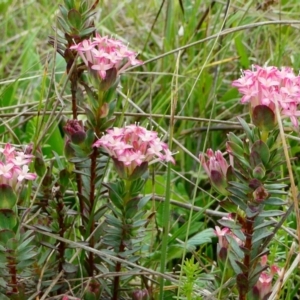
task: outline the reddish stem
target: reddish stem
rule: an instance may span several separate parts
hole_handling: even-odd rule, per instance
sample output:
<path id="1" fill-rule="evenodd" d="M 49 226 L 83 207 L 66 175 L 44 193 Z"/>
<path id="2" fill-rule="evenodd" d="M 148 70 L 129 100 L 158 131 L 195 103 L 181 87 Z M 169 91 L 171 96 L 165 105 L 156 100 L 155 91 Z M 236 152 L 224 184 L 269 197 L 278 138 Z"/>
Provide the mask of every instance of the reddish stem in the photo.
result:
<path id="1" fill-rule="evenodd" d="M 246 280 L 246 284 L 247 288 L 243 288 L 239 289 L 239 300 L 246 300 L 246 296 L 248 292 L 249 278 L 249 274 L 251 258 L 252 243 L 253 233 L 254 223 L 255 217 L 251 217 L 253 218 L 246 218 L 246 222 L 243 223 L 244 235 L 245 233 L 246 239 L 244 247 L 249 251 L 246 251 L 244 258 L 243 263 L 245 267 L 245 272 L 244 270 L 243 275 Z"/>
<path id="2" fill-rule="evenodd" d="M 95 242 L 94 235 L 91 235 L 93 232 L 95 228 L 94 212 L 95 200 L 95 193 L 96 173 L 96 165 L 97 153 L 97 149 L 95 146 L 92 153 L 90 156 L 91 161 L 90 174 L 90 185 L 89 206 L 89 217 L 91 221 L 90 220 L 91 223 L 89 233 L 91 236 L 90 235 L 89 246 L 94 249 Z M 89 276 L 94 276 L 94 254 L 91 252 L 89 252 L 88 263 L 89 267 Z"/>
<path id="3" fill-rule="evenodd" d="M 8 285 L 9 286 L 13 287 L 12 288 L 11 290 L 7 292 L 7 295 L 19 294 L 17 282 L 18 284 L 17 276 L 16 261 L 12 250 L 8 250 L 12 255 L 8 257 L 8 262 L 7 266 L 9 271 L 10 277 L 10 281 Z"/>
<path id="4" fill-rule="evenodd" d="M 112 300 L 118 300 L 119 290 L 120 276 L 116 276 L 114 277 L 113 290 L 113 295 Z M 124 252 L 125 248 L 125 246 L 123 242 L 123 236 L 122 239 L 120 243 L 119 249 L 119 253 L 120 253 Z M 121 271 L 121 263 L 119 262 L 116 263 L 115 272 L 118 273 Z"/>

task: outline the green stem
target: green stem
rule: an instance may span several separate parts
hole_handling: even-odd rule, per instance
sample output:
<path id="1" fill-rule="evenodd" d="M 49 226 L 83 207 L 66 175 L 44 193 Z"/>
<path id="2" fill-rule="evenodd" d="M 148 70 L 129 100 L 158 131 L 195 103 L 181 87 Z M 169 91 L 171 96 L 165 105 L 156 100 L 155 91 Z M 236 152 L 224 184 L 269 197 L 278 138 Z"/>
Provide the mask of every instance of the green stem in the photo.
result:
<path id="1" fill-rule="evenodd" d="M 169 224 L 170 222 L 170 208 L 171 188 L 170 190 L 171 182 L 171 165 L 172 164 L 168 163 L 167 171 L 166 190 L 164 205 L 163 210 L 163 218 L 164 222 L 163 227 L 163 235 L 161 253 L 161 258 L 160 271 L 163 275 L 164 274 L 166 267 L 167 256 L 168 246 Z M 160 279 L 160 300 L 164 300 L 164 279 L 162 276 Z"/>

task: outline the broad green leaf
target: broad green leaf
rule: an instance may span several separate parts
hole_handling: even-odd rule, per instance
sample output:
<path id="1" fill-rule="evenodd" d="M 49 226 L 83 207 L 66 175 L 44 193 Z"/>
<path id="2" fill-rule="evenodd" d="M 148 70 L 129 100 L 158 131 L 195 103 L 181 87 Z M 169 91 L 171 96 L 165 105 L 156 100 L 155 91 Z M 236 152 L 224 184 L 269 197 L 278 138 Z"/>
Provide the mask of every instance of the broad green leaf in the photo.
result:
<path id="1" fill-rule="evenodd" d="M 70 11 L 69 9 L 68 16 L 68 20 L 69 22 L 74 28 L 79 29 L 81 28 L 82 22 L 82 17 L 80 13 L 76 10 L 75 9 L 71 9 Z"/>
<path id="2" fill-rule="evenodd" d="M 18 220 L 16 215 L 13 210 L 9 209 L 0 209 L 0 229 L 4 229 L 13 230 L 17 224 Z"/>
<path id="3" fill-rule="evenodd" d="M 270 155 L 270 151 L 268 147 L 263 141 L 259 140 L 253 144 L 251 148 L 251 152 L 255 152 L 258 153 L 264 165 L 266 165 L 269 161 Z"/>
<path id="4" fill-rule="evenodd" d="M 209 228 L 200 232 L 189 239 L 188 238 L 187 245 L 188 248 L 189 250 L 190 246 L 198 246 L 206 243 L 210 243 L 212 237 L 215 237 L 215 233 L 214 233 L 213 229 Z"/>
<path id="5" fill-rule="evenodd" d="M 17 197 L 12 187 L 6 184 L 0 184 L 0 209 L 14 209 L 15 206 L 17 202 Z"/>

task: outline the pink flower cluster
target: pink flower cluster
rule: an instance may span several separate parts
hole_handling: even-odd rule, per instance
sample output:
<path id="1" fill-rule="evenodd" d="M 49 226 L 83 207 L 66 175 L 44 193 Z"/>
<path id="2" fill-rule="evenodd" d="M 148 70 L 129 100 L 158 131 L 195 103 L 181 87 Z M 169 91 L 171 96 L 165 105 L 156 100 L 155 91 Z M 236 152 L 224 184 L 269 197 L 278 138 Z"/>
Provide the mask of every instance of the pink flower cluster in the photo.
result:
<path id="1" fill-rule="evenodd" d="M 175 165 L 175 161 L 170 150 L 169 150 L 167 145 L 159 139 L 157 132 L 148 130 L 143 127 L 136 125 L 130 125 L 122 128 L 115 128 L 107 130 L 107 134 L 104 135 L 98 140 L 94 144 L 95 147 L 103 147 L 112 158 L 123 164 L 126 169 L 127 175 L 131 175 L 137 166 L 139 166 L 144 162 L 148 162 L 156 158 L 162 161 L 171 162 Z"/>
<path id="2" fill-rule="evenodd" d="M 15 147 L 13 147 L 8 143 L 3 147 L 5 148 L 0 148 L 0 152 L 2 155 L 2 160 L 0 160 L 0 184 L 5 184 L 9 185 L 16 190 L 18 189 L 24 180 L 33 180 L 36 178 L 36 174 L 30 173 L 28 166 L 32 160 L 33 155 L 22 152 L 16 151 Z"/>
<path id="3" fill-rule="evenodd" d="M 280 276 L 282 272 L 282 271 L 278 266 L 274 265 L 272 265 L 269 271 L 264 271 L 261 273 L 259 278 L 254 288 L 258 290 L 259 295 L 259 299 L 261 300 L 265 299 L 266 295 L 267 295 L 271 292 L 272 288 L 272 282 L 273 278 L 276 273 Z M 264 266 L 267 264 L 267 255 L 263 255 L 261 259 L 261 265 Z"/>
<path id="4" fill-rule="evenodd" d="M 252 109 L 258 105 L 265 105 L 275 111 L 275 102 L 277 100 L 282 116 L 290 117 L 292 124 L 296 127 L 298 127 L 298 117 L 300 116 L 300 112 L 298 109 L 300 102 L 300 76 L 296 76 L 291 68 L 283 67 L 280 70 L 276 67 L 267 67 L 253 66 L 253 69 L 244 71 L 240 79 L 233 81 L 232 86 L 237 87 L 239 91 L 243 96 L 240 103 L 248 103 L 250 102 Z"/>
<path id="5" fill-rule="evenodd" d="M 84 40 L 78 44 L 71 46 L 70 49 L 76 50 L 80 56 L 87 67 L 93 70 L 97 71 L 101 79 L 105 79 L 106 73 L 109 69 L 116 68 L 119 74 L 120 73 L 125 70 L 128 66 L 133 65 L 137 65 L 142 64 L 142 61 L 136 59 L 137 54 L 135 52 L 131 51 L 120 41 L 115 39 L 109 38 L 107 36 L 101 37 L 97 32 L 96 35 L 92 40 L 88 39 Z"/>

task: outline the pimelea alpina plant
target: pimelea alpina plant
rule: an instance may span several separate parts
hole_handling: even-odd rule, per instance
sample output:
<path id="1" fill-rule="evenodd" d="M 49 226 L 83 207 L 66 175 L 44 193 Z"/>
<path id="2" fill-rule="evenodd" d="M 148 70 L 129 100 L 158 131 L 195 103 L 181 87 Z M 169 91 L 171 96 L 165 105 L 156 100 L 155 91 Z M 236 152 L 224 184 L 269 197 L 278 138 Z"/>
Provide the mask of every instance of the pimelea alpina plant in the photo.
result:
<path id="1" fill-rule="evenodd" d="M 149 162 L 156 160 L 163 162 L 171 162 L 175 165 L 175 161 L 167 145 L 158 138 L 157 132 L 148 130 L 141 126 L 136 124 L 126 126 L 122 128 L 115 128 L 107 130 L 107 133 L 94 143 L 94 147 L 102 147 L 108 154 L 112 158 L 120 179 L 115 182 L 105 184 L 109 191 L 109 198 L 111 202 L 114 215 L 106 215 L 107 226 L 104 241 L 108 246 L 110 251 L 117 256 L 130 261 L 136 261 L 138 258 L 138 253 L 141 249 L 141 241 L 145 231 L 145 226 L 147 222 L 145 206 L 151 197 L 147 196 L 140 198 L 138 197 L 142 192 L 147 179 L 148 167 Z M 120 277 L 115 277 L 113 287 L 113 300 L 119 299 L 119 291 Z M 148 299 L 148 293 L 134 292 L 133 299 Z M 115 266 L 115 272 L 121 272 L 121 263 L 117 262 Z"/>
<path id="2" fill-rule="evenodd" d="M 286 202 L 282 197 L 285 193 L 282 189 L 288 186 L 277 181 L 280 177 L 278 167 L 284 163 L 282 147 L 277 126 L 276 110 L 277 108 L 281 117 L 289 117 L 294 127 L 298 126 L 299 84 L 299 77 L 294 75 L 290 68 L 262 67 L 257 66 L 252 70 L 244 71 L 242 78 L 234 81 L 232 86 L 236 86 L 243 95 L 241 102 L 250 104 L 250 115 L 255 127 L 250 127 L 243 119 L 239 119 L 245 134 L 246 138 L 242 139 L 232 133 L 228 133 L 228 140 L 225 146 L 230 159 L 226 159 L 220 151 L 207 150 L 206 154 L 200 154 L 199 159 L 215 190 L 225 198 L 219 203 L 231 215 L 218 221 L 224 228 L 216 227 L 215 232 L 219 239 L 217 252 L 219 265 L 223 273 L 223 279 L 229 280 L 234 275 L 235 280 L 232 284 L 237 287 L 239 300 L 252 299 L 266 300 L 271 292 L 272 276 L 265 272 L 268 267 L 266 263 L 261 264 L 260 259 L 269 252 L 267 247 L 276 229 L 270 230 L 275 224 L 271 221 L 267 221 L 265 218 L 284 215 L 284 211 L 273 209 L 277 207 L 281 208 Z"/>
<path id="3" fill-rule="evenodd" d="M 0 148 L 0 226 L 0 258 L 1 262 L 0 271 L 0 298 L 4 300 L 9 299 L 13 299 L 17 296 L 20 299 L 25 299 L 26 284 L 23 284 L 23 277 L 26 273 L 27 267 L 33 263 L 33 258 L 36 254 L 34 250 L 34 246 L 30 246 L 32 231 L 22 232 L 22 225 L 20 221 L 20 217 L 17 204 L 21 201 L 21 197 L 22 191 L 26 185 L 27 181 L 32 181 L 36 179 L 36 174 L 29 172 L 29 166 L 34 156 L 19 150 L 7 143 L 3 148 Z"/>
<path id="4" fill-rule="evenodd" d="M 45 181 L 45 193 L 49 191 L 48 187 L 55 183 L 52 189 L 52 211 L 46 209 L 52 218 L 60 220 L 60 229 L 58 233 L 63 238 L 69 231 L 70 223 L 64 216 L 65 208 L 64 195 L 70 182 L 75 178 L 78 201 L 78 209 L 82 226 L 80 230 L 82 240 L 87 242 L 90 247 L 96 249 L 104 248 L 113 255 L 134 262 L 138 261 L 141 244 L 147 221 L 145 217 L 147 203 L 150 197 L 141 197 L 147 177 L 148 165 L 154 162 L 175 162 L 171 152 L 166 144 L 160 140 L 156 132 L 137 125 L 131 125 L 120 128 L 113 127 L 115 120 L 113 113 L 116 105 L 116 92 L 121 74 L 130 66 L 142 65 L 142 61 L 137 59 L 137 53 L 131 50 L 120 40 L 106 36 L 102 36 L 94 30 L 93 23 L 89 19 L 92 13 L 93 8 L 83 4 L 79 6 L 74 2 L 65 0 L 65 7 L 60 6 L 60 14 L 58 24 L 60 37 L 57 41 L 57 50 L 64 58 L 67 64 L 66 69 L 70 79 L 73 119 L 65 122 L 64 131 L 66 135 L 65 150 L 65 155 L 75 171 L 72 176 L 70 171 L 71 167 L 60 170 L 60 178 L 56 183 L 51 177 L 51 167 L 48 171 L 51 184 Z M 91 252 L 82 256 L 83 274 L 89 276 L 91 280 L 85 290 L 84 299 L 98 299 L 109 281 L 96 279 L 102 259 Z M 103 183 L 109 156 L 113 159 L 119 178 L 116 182 Z M 57 245 L 58 251 L 59 270 L 77 269 L 69 265 L 65 259 L 67 246 L 63 241 Z M 115 276 L 112 282 L 111 293 L 112 299 L 117 300 L 120 296 L 120 276 Z M 111 271 L 120 272 L 122 268 L 121 262 L 112 263 Z M 79 106 L 85 110 L 86 121 L 78 120 Z M 97 226 L 99 219 L 105 215 L 106 222 L 104 226 Z M 65 293 L 64 286 L 61 286 L 59 293 Z M 56 45 L 52 39 L 51 44 Z M 107 205 L 107 193 L 109 201 Z"/>

